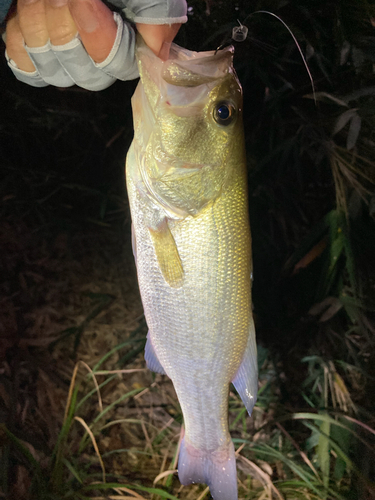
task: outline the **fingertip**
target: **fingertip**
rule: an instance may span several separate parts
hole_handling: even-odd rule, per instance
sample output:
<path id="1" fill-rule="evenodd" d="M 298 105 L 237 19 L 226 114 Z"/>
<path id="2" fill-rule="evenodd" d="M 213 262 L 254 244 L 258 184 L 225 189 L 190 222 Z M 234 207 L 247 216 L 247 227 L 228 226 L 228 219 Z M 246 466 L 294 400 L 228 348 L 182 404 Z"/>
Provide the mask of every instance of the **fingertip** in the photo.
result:
<path id="1" fill-rule="evenodd" d="M 14 16 L 7 22 L 6 29 L 6 48 L 9 59 L 13 61 L 17 66 L 20 69 L 27 72 L 35 72 L 35 67 L 28 54 L 24 46 L 24 41 L 19 24 L 18 16 Z"/>
<path id="2" fill-rule="evenodd" d="M 49 36 L 46 24 L 45 6 L 43 0 L 18 0 L 17 9 L 17 15 L 21 32 L 27 46 L 32 47 L 42 47 L 47 43 Z"/>
<path id="3" fill-rule="evenodd" d="M 168 60 L 171 46 L 171 42 L 168 42 L 164 41 L 158 54 L 158 57 L 164 61 Z"/>
<path id="4" fill-rule="evenodd" d="M 46 23 L 50 40 L 53 45 L 60 46 L 70 42 L 75 36 L 77 32 L 77 28 L 71 15 L 68 5 L 68 0 L 45 0 L 46 16 Z"/>
<path id="5" fill-rule="evenodd" d="M 136 23 L 137 29 L 148 46 L 157 56 L 163 60 L 167 60 L 169 57 L 170 46 L 178 31 L 182 23 L 177 23 L 170 25 L 165 24 L 161 25 L 155 25 L 140 23 Z"/>
<path id="6" fill-rule="evenodd" d="M 77 25 L 79 32 L 87 33 L 88 34 L 94 32 L 99 26 L 99 22 L 95 7 L 95 2 L 90 0 L 69 0 L 69 9 L 73 18 Z"/>
<path id="7" fill-rule="evenodd" d="M 113 16 L 113 12 L 100 0 L 69 0 L 69 8 L 72 16 L 77 26 L 82 42 L 90 56 L 95 62 L 99 63 L 105 60 L 109 54 L 112 48 L 116 38 L 117 26 Z"/>

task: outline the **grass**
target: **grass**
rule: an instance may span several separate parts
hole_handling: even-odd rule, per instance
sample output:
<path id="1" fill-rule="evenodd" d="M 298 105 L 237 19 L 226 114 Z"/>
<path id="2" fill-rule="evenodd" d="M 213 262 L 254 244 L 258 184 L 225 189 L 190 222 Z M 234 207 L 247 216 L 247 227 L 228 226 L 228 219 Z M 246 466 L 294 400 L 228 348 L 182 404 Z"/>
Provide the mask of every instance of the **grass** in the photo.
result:
<path id="1" fill-rule="evenodd" d="M 2 429 L 5 445 L 2 453 L 3 471 L 11 468 L 5 461 L 11 457 L 28 470 L 30 482 L 28 498 L 110 498 L 143 497 L 139 492 L 158 498 L 190 498 L 188 487 L 181 490 L 175 477 L 176 455 L 181 434 L 181 415 L 177 405 L 176 412 L 162 428 L 154 423 L 150 413 L 145 417 L 143 410 L 138 408 L 139 418 L 117 418 L 133 400 L 141 401 L 147 394 L 154 393 L 148 411 L 156 410 L 163 387 L 172 385 L 165 377 L 157 376 L 159 380 L 150 384 L 147 388 L 139 387 L 120 395 L 108 404 L 103 403 L 102 392 L 108 383 L 125 379 L 131 374 L 145 369 L 124 369 L 113 371 L 100 370 L 101 365 L 130 343 L 124 342 L 105 355 L 91 370 L 83 361 L 76 363 L 71 381 L 62 425 L 53 452 L 40 463 L 34 456 L 36 451 L 16 436 L 3 424 Z M 234 438 L 239 466 L 239 484 L 240 498 L 270 498 L 274 495 L 279 498 L 347 498 L 351 477 L 356 476 L 370 488 L 369 481 L 350 457 L 351 442 L 362 443 L 372 455 L 375 451 L 368 440 L 375 432 L 356 418 L 351 418 L 348 411 L 340 408 L 334 413 L 328 409 L 292 413 L 276 404 L 273 392 L 265 388 L 270 384 L 275 391 L 275 377 L 269 382 L 272 371 L 269 358 L 260 350 L 262 363 L 260 374 L 260 402 L 254 410 L 254 422 L 250 422 L 237 395 L 231 393 L 229 417 Z M 117 453 L 122 456 L 137 453 L 153 464 L 154 476 L 150 487 L 136 480 L 125 470 L 122 475 L 113 473 Z M 137 426 L 142 430 L 144 443 L 139 449 L 112 449 L 106 453 L 102 451 L 110 430 L 124 428 Z M 190 488 L 198 496 L 205 492 L 201 485 Z M 309 363 L 321 363 L 319 359 L 307 359 Z M 3 476 L 4 494 L 8 490 Z M 312 400 L 316 386 L 309 395 Z M 327 390 L 323 389 L 323 394 L 327 398 Z M 146 469 L 143 474 L 150 475 Z"/>
<path id="2" fill-rule="evenodd" d="M 248 22 L 250 37 L 236 46 L 236 68 L 244 89 L 244 121 L 248 154 L 250 206 L 254 261 L 254 311 L 257 330 L 260 385 L 258 402 L 251 420 L 232 387 L 229 402 L 229 423 L 237 454 L 240 499 L 371 499 L 374 495 L 374 335 L 375 240 L 374 203 L 374 114 L 372 6 L 366 1 L 345 2 L 341 10 L 324 1 L 311 7 L 308 2 L 261 2 L 253 7 L 274 11 L 291 27 L 307 57 L 316 88 L 317 107 L 312 98 L 310 81 L 288 32 L 277 22 L 254 16 Z M 203 485 L 181 486 L 175 473 L 183 422 L 178 401 L 168 378 L 146 372 L 142 354 L 147 330 L 138 293 L 130 240 L 130 220 L 124 184 L 124 158 L 132 136 L 130 100 L 135 84 L 120 82 L 98 94 L 75 89 L 33 89 L 16 82 L 2 63 L 0 77 L 3 84 L 0 138 L 3 147 L 0 192 L 1 307 L 0 312 L 0 497 L 8 499 L 129 498 L 202 500 L 210 495 Z M 247 2 L 193 2 L 187 25 L 179 33 L 180 44 L 198 50 L 218 47 L 238 17 L 242 22 L 250 14 Z"/>

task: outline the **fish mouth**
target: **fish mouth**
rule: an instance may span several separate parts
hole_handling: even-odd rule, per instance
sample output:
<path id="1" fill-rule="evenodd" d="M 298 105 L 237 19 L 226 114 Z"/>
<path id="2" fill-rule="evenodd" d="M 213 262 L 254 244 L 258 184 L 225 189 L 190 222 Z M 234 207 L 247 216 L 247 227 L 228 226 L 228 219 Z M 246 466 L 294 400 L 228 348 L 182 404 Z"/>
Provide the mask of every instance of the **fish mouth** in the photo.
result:
<path id="1" fill-rule="evenodd" d="M 210 51 L 198 53 L 179 48 L 174 44 L 171 45 L 170 58 L 165 66 L 162 77 L 167 83 L 177 86 L 190 87 L 195 87 L 212 82 L 224 77 L 230 70 L 234 50 L 233 45 L 219 51 Z"/>
<path id="2" fill-rule="evenodd" d="M 171 44 L 169 59 L 165 61 L 158 58 L 149 48 L 138 34 L 136 55 L 140 69 L 141 79 L 142 77 L 142 69 L 147 71 L 149 75 L 156 85 L 160 88 L 162 82 L 179 87 L 196 87 L 216 81 L 231 72 L 234 47 L 229 46 L 217 51 L 196 52 L 185 49 L 175 44 Z"/>

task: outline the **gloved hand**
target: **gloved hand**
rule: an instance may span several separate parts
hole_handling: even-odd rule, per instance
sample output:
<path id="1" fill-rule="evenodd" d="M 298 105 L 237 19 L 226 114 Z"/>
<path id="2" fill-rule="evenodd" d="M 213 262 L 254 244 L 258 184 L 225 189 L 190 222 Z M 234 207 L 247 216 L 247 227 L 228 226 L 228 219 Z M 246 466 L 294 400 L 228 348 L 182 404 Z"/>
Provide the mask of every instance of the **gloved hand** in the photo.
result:
<path id="1" fill-rule="evenodd" d="M 129 80 L 138 77 L 138 72 L 135 59 L 135 34 L 131 25 L 109 9 L 99 0 L 18 0 L 16 15 L 8 21 L 6 31 L 6 55 L 9 65 L 17 79 L 35 87 L 42 87 L 50 84 L 60 87 L 68 87 L 76 84 L 88 90 L 101 90 L 111 85 L 116 79 Z M 123 9 L 127 18 L 136 23 L 137 29 L 151 49 L 164 60 L 168 58 L 170 45 L 181 24 L 187 21 L 185 0 L 111 0 L 113 4 Z"/>

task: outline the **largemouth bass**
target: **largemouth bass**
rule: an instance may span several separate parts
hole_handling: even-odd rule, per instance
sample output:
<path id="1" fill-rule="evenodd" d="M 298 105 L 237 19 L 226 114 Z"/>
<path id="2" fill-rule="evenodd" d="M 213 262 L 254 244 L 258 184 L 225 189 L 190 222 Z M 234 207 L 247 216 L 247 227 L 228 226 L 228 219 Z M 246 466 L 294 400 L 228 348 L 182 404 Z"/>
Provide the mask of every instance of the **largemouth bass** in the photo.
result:
<path id="1" fill-rule="evenodd" d="M 237 500 L 236 460 L 228 426 L 228 405 L 229 383 L 233 383 L 250 414 L 256 401 L 257 387 L 257 369 L 256 348 L 251 299 L 251 242 L 248 215 L 247 182 L 242 117 L 242 90 L 232 65 L 233 47 L 216 52 L 191 52 L 172 44 L 170 60 L 162 62 L 140 40 L 138 44 L 137 57 L 141 79 L 132 99 L 134 123 L 134 139 L 127 157 L 127 184 L 133 227 L 133 250 L 135 254 L 140 291 L 149 330 L 145 352 L 146 363 L 151 370 L 168 375 L 172 380 L 183 412 L 185 432 L 180 451 L 178 470 L 181 483 L 206 482 L 215 500 Z"/>

